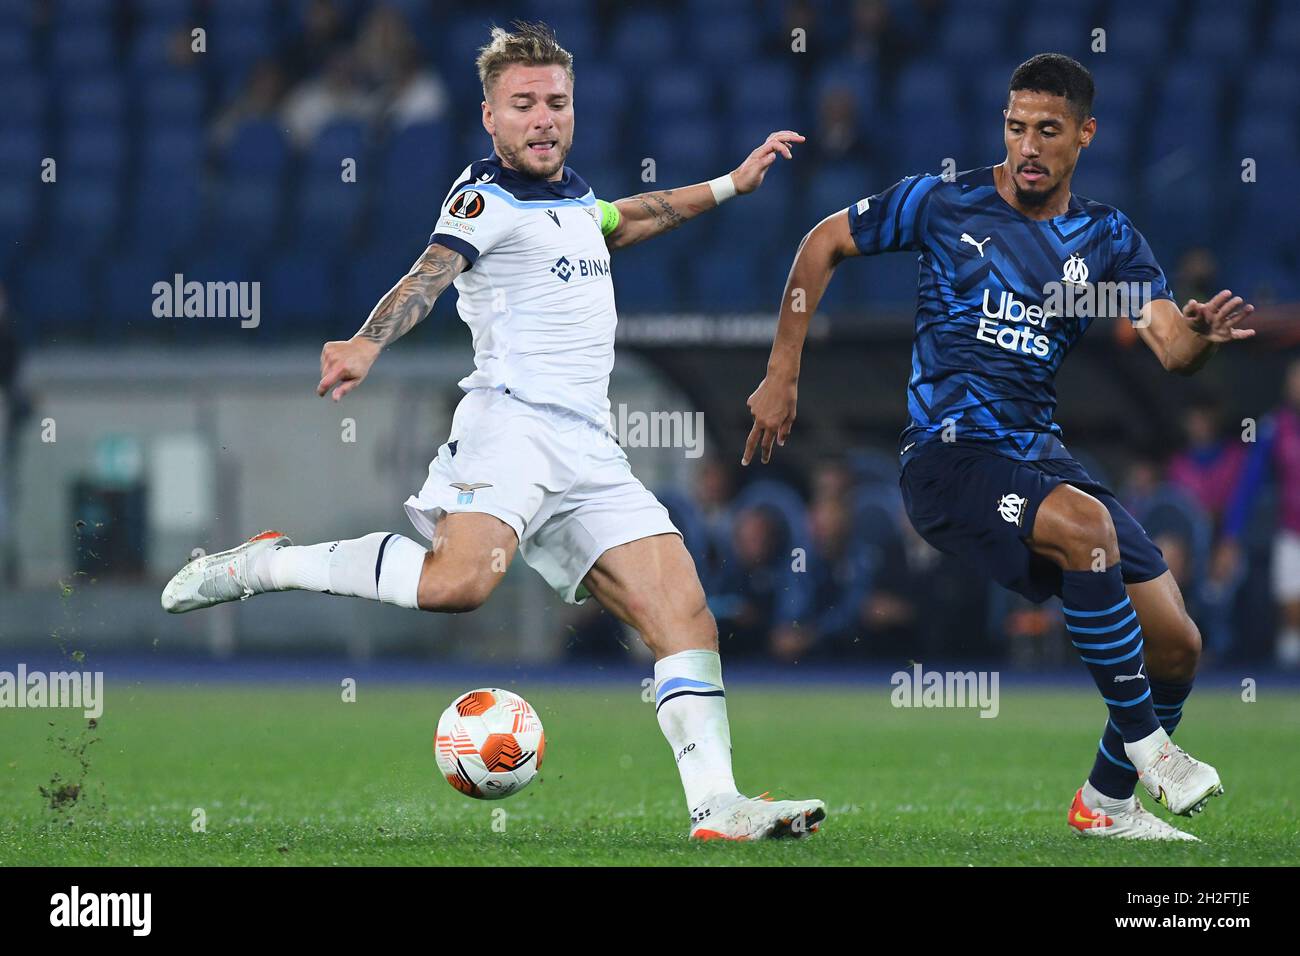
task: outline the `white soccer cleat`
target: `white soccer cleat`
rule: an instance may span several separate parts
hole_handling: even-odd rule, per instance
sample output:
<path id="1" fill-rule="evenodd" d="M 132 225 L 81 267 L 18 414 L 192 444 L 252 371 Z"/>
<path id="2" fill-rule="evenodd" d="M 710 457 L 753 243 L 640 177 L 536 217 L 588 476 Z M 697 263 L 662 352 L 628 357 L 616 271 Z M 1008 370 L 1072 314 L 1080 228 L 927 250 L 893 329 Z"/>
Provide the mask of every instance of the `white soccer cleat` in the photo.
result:
<path id="1" fill-rule="evenodd" d="M 1160 729 L 1145 739 L 1125 746 L 1126 752 L 1137 771 L 1140 781 L 1154 799 L 1176 814 L 1189 816 L 1201 811 L 1210 799 L 1225 792 L 1215 767 L 1195 759 L 1171 741 L 1164 730 Z"/>
<path id="2" fill-rule="evenodd" d="M 1088 807 L 1083 800 L 1083 788 L 1077 791 L 1067 817 L 1068 825 L 1082 835 L 1092 837 L 1111 837 L 1123 839 L 1163 841 L 1183 841 L 1200 842 L 1196 836 L 1178 829 L 1146 810 L 1135 793 L 1128 801 L 1116 801 L 1094 809 Z"/>
<path id="3" fill-rule="evenodd" d="M 824 802 L 817 800 L 773 800 L 765 794 L 751 799 L 740 795 L 710 798 L 692 813 L 691 839 L 704 840 L 754 841 L 763 839 L 800 838 L 817 831 L 826 814 Z"/>
<path id="4" fill-rule="evenodd" d="M 266 550 L 291 545 L 290 539 L 279 531 L 264 531 L 236 548 L 194 559 L 172 577 L 162 593 L 161 606 L 170 613 L 182 613 L 235 600 L 242 600 L 263 590 L 252 581 L 249 569 L 252 561 Z"/>

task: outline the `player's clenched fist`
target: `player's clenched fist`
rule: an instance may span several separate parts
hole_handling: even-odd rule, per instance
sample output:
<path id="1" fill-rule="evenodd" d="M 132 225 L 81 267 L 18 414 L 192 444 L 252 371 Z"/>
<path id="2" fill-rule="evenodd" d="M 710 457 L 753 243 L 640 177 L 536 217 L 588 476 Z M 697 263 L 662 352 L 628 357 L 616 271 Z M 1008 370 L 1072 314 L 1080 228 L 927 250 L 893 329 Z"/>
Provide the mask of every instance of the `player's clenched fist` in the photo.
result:
<path id="1" fill-rule="evenodd" d="M 380 347 L 377 343 L 364 339 L 355 338 L 347 341 L 334 341 L 326 343 L 321 353 L 321 378 L 317 390 L 318 396 L 323 396 L 333 388 L 332 398 L 336 402 L 362 382 L 379 353 Z"/>
<path id="2" fill-rule="evenodd" d="M 789 434 L 796 416 L 797 396 L 797 380 L 776 381 L 767 376 L 748 399 L 747 404 L 754 418 L 754 425 L 749 435 L 742 459 L 742 465 L 749 465 L 756 449 L 761 446 L 763 464 L 769 463 L 774 442 L 783 446 Z"/>
<path id="3" fill-rule="evenodd" d="M 778 154 L 789 160 L 793 156 L 788 144 L 805 142 L 805 137 L 793 131 L 783 130 L 769 135 L 763 144 L 756 148 L 731 175 L 737 193 L 744 194 L 754 191 L 762 183 L 767 171 L 774 162 Z"/>

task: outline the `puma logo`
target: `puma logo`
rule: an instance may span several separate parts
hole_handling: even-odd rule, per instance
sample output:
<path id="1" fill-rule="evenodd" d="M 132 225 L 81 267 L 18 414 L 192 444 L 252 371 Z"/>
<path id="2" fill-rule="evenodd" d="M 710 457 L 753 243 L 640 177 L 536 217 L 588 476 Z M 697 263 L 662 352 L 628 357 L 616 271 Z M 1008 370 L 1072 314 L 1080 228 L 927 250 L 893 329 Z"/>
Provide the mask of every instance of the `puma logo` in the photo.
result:
<path id="1" fill-rule="evenodd" d="M 1113 682 L 1117 683 L 1129 681 L 1137 679 L 1145 679 L 1143 672 L 1145 665 L 1144 661 L 1140 666 L 1138 673 L 1131 675 L 1118 675 L 1113 678 Z"/>
<path id="2" fill-rule="evenodd" d="M 991 237 L 986 237 L 981 241 L 976 241 L 969 233 L 963 233 L 960 238 L 961 242 L 975 246 L 981 257 L 984 257 L 983 249 L 983 245 L 987 243 Z"/>

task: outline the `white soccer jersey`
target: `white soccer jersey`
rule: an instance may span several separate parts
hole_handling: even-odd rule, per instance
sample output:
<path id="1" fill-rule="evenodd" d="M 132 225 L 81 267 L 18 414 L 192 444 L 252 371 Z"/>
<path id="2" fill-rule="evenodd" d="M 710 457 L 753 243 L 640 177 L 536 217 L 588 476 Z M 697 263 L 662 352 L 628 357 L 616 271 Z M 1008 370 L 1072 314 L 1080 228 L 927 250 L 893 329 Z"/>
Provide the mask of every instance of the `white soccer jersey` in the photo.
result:
<path id="1" fill-rule="evenodd" d="M 472 332 L 476 370 L 459 383 L 462 389 L 505 387 L 525 402 L 563 406 L 604 427 L 609 423 L 608 379 L 613 366 L 616 313 L 609 254 L 600 227 L 600 216 L 592 190 L 566 166 L 562 179 L 552 182 L 527 177 L 505 166 L 496 155 L 468 165 L 449 192 L 429 243 L 440 243 L 464 255 L 471 266 L 453 281 L 459 293 L 458 312 Z"/>

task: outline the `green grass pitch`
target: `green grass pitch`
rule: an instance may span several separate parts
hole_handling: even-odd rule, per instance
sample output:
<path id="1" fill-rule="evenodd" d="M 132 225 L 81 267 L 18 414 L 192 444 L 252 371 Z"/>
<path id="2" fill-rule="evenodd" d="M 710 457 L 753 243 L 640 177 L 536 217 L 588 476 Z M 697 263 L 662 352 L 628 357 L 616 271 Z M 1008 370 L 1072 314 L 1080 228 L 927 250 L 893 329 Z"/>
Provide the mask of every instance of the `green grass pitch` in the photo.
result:
<path id="1" fill-rule="evenodd" d="M 342 703 L 337 685 L 134 684 L 110 693 L 96 729 L 73 711 L 0 710 L 0 865 L 873 865 L 1293 865 L 1300 861 L 1298 809 L 1300 693 L 1265 688 L 1252 704 L 1227 691 L 1198 692 L 1189 703 L 1179 740 L 1220 769 L 1228 792 L 1186 825 L 1205 843 L 1156 845 L 1082 840 L 1065 827 L 1066 808 L 1090 766 L 1104 711 L 1094 695 L 1076 691 L 1003 687 L 999 717 L 981 720 L 974 710 L 896 710 L 889 705 L 887 689 L 732 683 L 729 698 L 738 783 L 749 792 L 825 798 L 831 815 L 820 833 L 807 840 L 745 845 L 691 844 L 686 839 L 685 807 L 668 747 L 637 687 L 513 685 L 539 709 L 549 738 L 543 774 L 519 795 L 497 802 L 468 800 L 438 777 L 431 748 L 439 711 L 463 688 L 361 683 L 355 703 Z M 206 833 L 191 828 L 197 807 L 206 814 Z M 77 799 L 69 802 L 68 784 L 79 784 Z"/>

